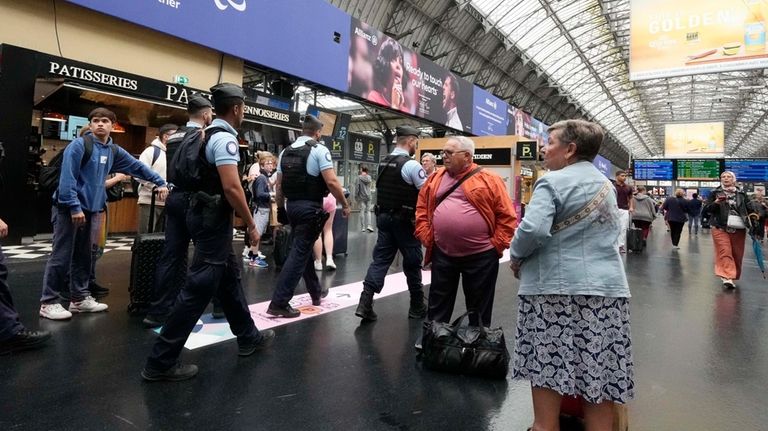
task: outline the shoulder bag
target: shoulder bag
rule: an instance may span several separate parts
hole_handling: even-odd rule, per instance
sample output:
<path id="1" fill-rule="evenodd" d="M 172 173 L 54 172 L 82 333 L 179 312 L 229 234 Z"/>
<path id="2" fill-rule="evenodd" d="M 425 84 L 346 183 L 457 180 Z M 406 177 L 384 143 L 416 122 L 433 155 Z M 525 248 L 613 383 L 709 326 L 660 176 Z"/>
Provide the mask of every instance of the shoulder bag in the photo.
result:
<path id="1" fill-rule="evenodd" d="M 575 214 L 552 226 L 550 233 L 553 234 L 574 224 L 585 218 L 595 210 L 600 205 L 601 205 L 610 192 L 612 185 L 609 181 L 606 181 L 603 186 L 593 198 Z"/>

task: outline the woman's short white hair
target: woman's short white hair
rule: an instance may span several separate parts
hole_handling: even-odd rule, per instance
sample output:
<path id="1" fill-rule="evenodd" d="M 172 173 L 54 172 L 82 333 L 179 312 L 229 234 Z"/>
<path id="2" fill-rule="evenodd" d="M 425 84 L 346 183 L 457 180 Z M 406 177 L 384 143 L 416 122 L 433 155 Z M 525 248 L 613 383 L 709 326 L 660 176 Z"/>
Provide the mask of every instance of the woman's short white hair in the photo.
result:
<path id="1" fill-rule="evenodd" d="M 453 136 L 447 139 L 456 141 L 459 145 L 459 149 L 468 152 L 473 157 L 475 150 L 475 143 L 470 138 L 463 136 Z"/>
<path id="2" fill-rule="evenodd" d="M 426 158 L 433 162 L 437 161 L 435 155 L 429 152 L 424 152 L 421 158 L 421 160 L 424 160 Z"/>

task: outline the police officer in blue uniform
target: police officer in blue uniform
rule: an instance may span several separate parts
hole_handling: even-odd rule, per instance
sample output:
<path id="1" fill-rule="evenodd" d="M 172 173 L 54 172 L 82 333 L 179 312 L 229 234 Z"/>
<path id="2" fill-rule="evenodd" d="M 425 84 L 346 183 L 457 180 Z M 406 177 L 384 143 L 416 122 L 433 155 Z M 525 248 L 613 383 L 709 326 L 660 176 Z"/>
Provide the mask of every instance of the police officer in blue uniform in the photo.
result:
<path id="1" fill-rule="evenodd" d="M 426 174 L 420 163 L 412 158 L 418 145 L 419 130 L 409 126 L 399 126 L 396 130 L 396 148 L 380 163 L 377 184 L 377 203 L 375 211 L 377 217 L 378 237 L 373 252 L 373 261 L 370 265 L 363 283 L 364 287 L 355 315 L 366 321 L 376 321 L 377 315 L 373 310 L 373 294 L 381 292 L 387 272 L 399 249 L 403 257 L 403 268 L 410 294 L 409 318 L 423 318 L 426 314 L 421 273 L 421 265 L 423 257 L 421 244 L 415 236 L 415 211 L 418 194 L 426 179 Z"/>
<path id="2" fill-rule="evenodd" d="M 319 143 L 323 123 L 308 113 L 303 120 L 303 135 L 281 153 L 278 161 L 276 191 L 276 200 L 278 207 L 278 217 L 282 223 L 289 221 L 293 232 L 293 243 L 287 259 L 279 276 L 272 300 L 266 312 L 271 315 L 292 318 L 298 317 L 301 313 L 289 304 L 299 279 L 303 277 L 307 290 L 311 297 L 314 305 L 319 305 L 323 294 L 313 263 L 312 254 L 312 247 L 329 215 L 322 210 L 322 201 L 329 191 L 342 206 L 343 216 L 348 217 L 350 209 L 338 179 L 333 168 L 332 158 L 328 149 Z"/>
<path id="3" fill-rule="evenodd" d="M 154 294 L 153 301 L 147 315 L 143 321 L 144 325 L 149 328 L 155 328 L 163 325 L 174 304 L 186 276 L 187 264 L 187 255 L 191 236 L 186 224 L 187 207 L 191 196 L 189 192 L 174 190 L 171 186 L 171 192 L 166 200 L 165 245 L 162 255 L 157 265 L 154 280 Z M 172 184 L 175 173 L 172 162 L 175 153 L 187 132 L 201 129 L 210 125 L 213 120 L 213 108 L 211 102 L 204 96 L 200 94 L 194 94 L 188 98 L 188 107 L 189 121 L 167 140 L 166 146 L 167 150 L 168 170 L 167 181 Z"/>
<path id="4" fill-rule="evenodd" d="M 244 116 L 245 96 L 242 88 L 233 84 L 224 83 L 211 88 L 217 117 L 205 131 L 205 149 L 197 161 L 201 176 L 197 190 L 180 190 L 191 194 L 185 223 L 195 245 L 195 251 L 186 282 L 179 295 L 172 311 L 157 340 L 141 374 L 144 379 L 150 381 L 164 380 L 175 381 L 188 379 L 196 375 L 198 370 L 195 365 L 176 363 L 189 334 L 215 294 L 220 301 L 233 334 L 237 336 L 240 356 L 248 356 L 272 343 L 275 332 L 271 330 L 259 331 L 254 325 L 242 288 L 240 274 L 241 261 L 234 254 L 232 246 L 232 209 L 246 222 L 252 240 L 259 240 L 259 235 L 245 199 L 238 172 L 239 152 L 236 127 L 240 126 Z"/>

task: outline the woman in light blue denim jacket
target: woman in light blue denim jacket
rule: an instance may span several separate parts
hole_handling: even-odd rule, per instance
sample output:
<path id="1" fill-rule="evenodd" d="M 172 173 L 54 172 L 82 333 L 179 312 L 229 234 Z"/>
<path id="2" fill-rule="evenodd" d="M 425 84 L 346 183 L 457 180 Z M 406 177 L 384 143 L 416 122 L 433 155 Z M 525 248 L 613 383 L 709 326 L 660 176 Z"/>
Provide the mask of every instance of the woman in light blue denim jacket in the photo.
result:
<path id="1" fill-rule="evenodd" d="M 549 143 L 542 148 L 544 164 L 551 171 L 537 181 L 531 201 L 511 243 L 511 268 L 520 280 L 518 317 L 514 356 L 513 378 L 531 381 L 535 417 L 533 430 L 557 429 L 560 404 L 562 395 L 579 395 L 586 401 L 585 417 L 588 430 L 612 429 L 614 403 L 623 404 L 633 398 L 634 386 L 629 311 L 629 289 L 617 241 L 620 229 L 619 214 L 613 185 L 591 163 L 603 142 L 603 131 L 599 125 L 580 120 L 568 120 L 551 125 Z"/>

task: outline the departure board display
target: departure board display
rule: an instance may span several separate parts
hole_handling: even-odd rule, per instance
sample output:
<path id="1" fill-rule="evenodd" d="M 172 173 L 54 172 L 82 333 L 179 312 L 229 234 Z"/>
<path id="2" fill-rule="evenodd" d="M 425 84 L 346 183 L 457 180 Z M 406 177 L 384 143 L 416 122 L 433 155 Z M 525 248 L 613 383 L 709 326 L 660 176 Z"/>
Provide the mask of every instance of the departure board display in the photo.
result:
<path id="1" fill-rule="evenodd" d="M 674 162 L 671 160 L 634 160 L 634 180 L 673 180 L 674 172 Z"/>
<path id="2" fill-rule="evenodd" d="M 738 181 L 755 182 L 763 182 L 768 181 L 768 159 L 733 159 L 731 160 L 725 159 L 725 170 L 731 171 L 735 174 Z"/>
<path id="3" fill-rule="evenodd" d="M 719 178 L 721 170 L 721 161 L 717 159 L 700 159 L 696 160 L 686 159 L 677 160 L 677 173 L 676 178 L 679 180 L 697 180 L 701 181 L 716 180 Z"/>

